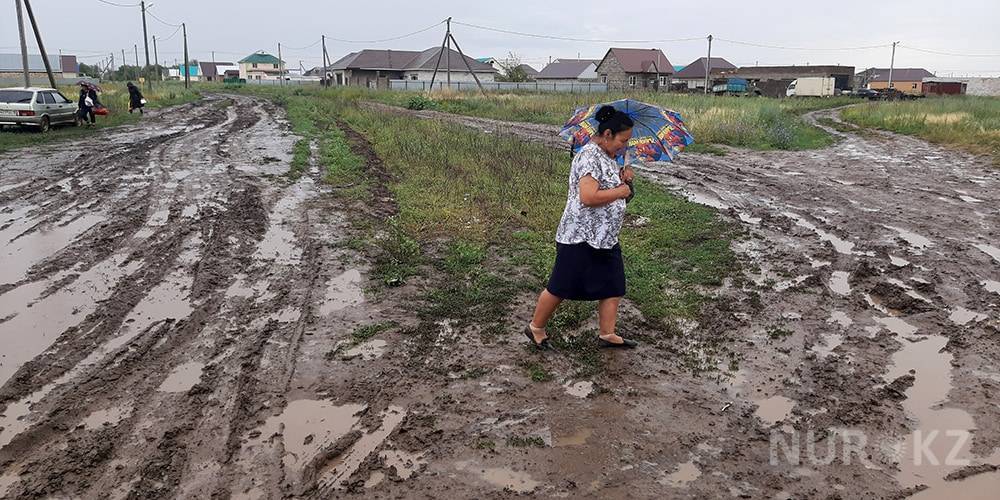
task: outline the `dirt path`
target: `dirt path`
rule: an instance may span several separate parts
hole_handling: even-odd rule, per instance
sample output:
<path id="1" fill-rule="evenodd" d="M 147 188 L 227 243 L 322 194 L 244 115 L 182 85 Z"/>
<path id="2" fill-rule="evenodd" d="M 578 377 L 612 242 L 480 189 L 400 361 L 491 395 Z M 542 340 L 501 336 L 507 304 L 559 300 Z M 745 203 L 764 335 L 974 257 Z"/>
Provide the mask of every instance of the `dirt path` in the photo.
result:
<path id="1" fill-rule="evenodd" d="M 665 343 L 698 352 L 705 337 L 734 338 L 743 357 L 734 378 L 694 376 L 665 349 L 601 353 L 602 372 L 584 377 L 558 357 L 543 360 L 554 380 L 534 383 L 519 364 L 530 358 L 515 327 L 496 343 L 456 326 L 461 318 L 410 318 L 404 306 L 434 286 L 431 277 L 398 290 L 369 294 L 368 262 L 352 251 L 343 205 L 320 184 L 316 166 L 297 183 L 286 179 L 294 138 L 278 109 L 248 97 L 217 96 L 144 119 L 141 127 L 104 131 L 89 143 L 67 143 L 50 152 L 17 151 L 0 162 L 0 227 L 5 265 L 0 275 L 0 498 L 162 498 L 411 497 L 502 498 L 522 494 L 569 498 L 743 498 L 892 497 L 920 482 L 938 497 L 968 498 L 995 491 L 996 475 L 983 466 L 965 481 L 941 481 L 958 466 L 898 470 L 897 444 L 913 429 L 975 429 L 971 448 L 958 451 L 973 464 L 984 462 L 1000 445 L 998 338 L 1000 259 L 996 239 L 999 176 L 986 162 L 896 136 L 849 136 L 831 151 L 728 154 L 725 158 L 687 154 L 681 163 L 653 167 L 644 174 L 743 222 L 748 234 L 738 247 L 750 273 L 717 291 L 723 297 L 702 325 L 684 325 Z M 825 459 L 828 444 L 844 444 L 853 431 L 864 432 L 864 452 L 823 464 L 809 458 L 807 442 Z M 793 437 L 801 439 L 800 463 L 769 460 L 774 445 Z M 548 127 L 505 124 L 502 128 L 561 148 Z M 496 122 L 420 112 L 422 117 L 454 119 L 496 134 Z M 356 151 L 375 169 L 379 163 L 360 136 L 349 133 Z M 383 198 L 370 214 L 377 223 L 395 208 Z M 524 297 L 510 324 L 523 323 L 531 297 Z M 948 452 L 955 439 L 939 438 Z"/>
<path id="2" fill-rule="evenodd" d="M 685 446 L 692 461 L 675 473 L 700 478 L 686 486 L 691 497 L 712 497 L 726 491 L 762 498 L 843 494 L 846 498 L 871 495 L 891 497 L 930 488 L 918 498 L 989 498 L 1000 484 L 1000 473 L 978 474 L 964 481 L 944 481 L 1000 466 L 1000 406 L 993 400 L 1000 381 L 1000 173 L 985 159 L 938 147 L 917 139 L 885 133 L 844 133 L 824 127 L 841 140 L 830 149 L 804 152 L 754 152 L 731 149 L 725 157 L 685 153 L 678 163 L 649 166 L 642 173 L 695 201 L 717 208 L 745 228 L 748 236 L 735 248 L 744 258 L 749 273 L 719 292 L 730 309 L 707 323 L 688 328 L 730 335 L 745 342 L 740 370 L 709 408 L 727 407 L 728 418 L 715 438 Z M 375 109 L 455 122 L 491 133 L 507 133 L 562 149 L 555 126 L 509 123 L 430 111 L 412 112 L 370 104 Z M 770 466 L 771 445 L 793 443 L 800 442 L 799 463 L 783 458 Z M 844 465 L 843 445 L 858 448 L 863 439 L 865 452 Z M 807 114 L 811 124 L 824 117 L 838 121 L 836 109 Z M 675 414 L 648 423 L 652 429 L 670 428 Z M 836 446 L 837 461 L 825 464 L 827 446 Z M 817 441 L 817 453 L 807 453 L 806 442 Z M 739 437 L 751 429 L 754 437 Z"/>

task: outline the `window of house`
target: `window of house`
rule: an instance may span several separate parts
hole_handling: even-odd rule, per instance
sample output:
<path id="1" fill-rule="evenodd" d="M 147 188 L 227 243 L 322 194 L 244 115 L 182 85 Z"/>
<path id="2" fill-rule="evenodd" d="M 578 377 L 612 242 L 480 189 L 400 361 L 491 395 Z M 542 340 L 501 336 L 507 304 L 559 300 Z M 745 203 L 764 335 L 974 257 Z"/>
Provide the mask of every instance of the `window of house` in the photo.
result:
<path id="1" fill-rule="evenodd" d="M 668 85 L 668 77 L 666 76 L 660 76 L 659 79 L 659 86 L 664 87 Z"/>
<path id="2" fill-rule="evenodd" d="M 273 68 L 276 69 L 278 69 L 278 64 L 273 64 Z"/>
<path id="3" fill-rule="evenodd" d="M 608 75 L 604 74 L 603 74 L 601 76 L 601 83 L 605 83 L 604 84 L 608 83 Z"/>
<path id="4" fill-rule="evenodd" d="M 258 66 L 257 63 L 252 63 L 252 67 L 255 68 L 259 67 Z"/>
<path id="5" fill-rule="evenodd" d="M 410 74 L 410 79 L 413 80 L 418 80 L 418 75 L 416 74 L 412 74 L 411 76 Z"/>
<path id="6" fill-rule="evenodd" d="M 917 90 L 917 84 L 915 83 L 913 83 L 911 88 L 915 90 L 916 88 Z"/>
<path id="7" fill-rule="evenodd" d="M 637 80 L 635 75 L 631 75 L 633 76 L 629 76 L 628 80 L 629 86 L 633 87 L 637 84 L 636 83 Z"/>

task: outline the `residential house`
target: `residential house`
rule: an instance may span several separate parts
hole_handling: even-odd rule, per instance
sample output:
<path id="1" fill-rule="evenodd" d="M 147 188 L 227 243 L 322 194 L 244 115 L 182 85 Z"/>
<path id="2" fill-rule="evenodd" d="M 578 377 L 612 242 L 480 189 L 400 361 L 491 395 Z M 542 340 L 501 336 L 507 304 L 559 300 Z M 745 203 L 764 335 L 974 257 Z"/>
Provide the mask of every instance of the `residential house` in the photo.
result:
<path id="1" fill-rule="evenodd" d="M 522 71 L 523 71 L 526 76 L 528 81 L 535 81 L 539 73 L 535 68 L 527 64 L 521 64 L 517 67 Z"/>
<path id="2" fill-rule="evenodd" d="M 229 62 L 200 62 L 200 67 L 202 79 L 205 81 L 222 81 L 225 77 L 225 71 L 235 70 L 239 75 L 239 66 Z"/>
<path id="3" fill-rule="evenodd" d="M 610 90 L 649 90 L 668 89 L 674 71 L 673 66 L 661 49 L 610 48 L 596 68 L 601 82 L 608 84 Z"/>
<path id="4" fill-rule="evenodd" d="M 597 65 L 600 61 L 588 59 L 557 59 L 541 70 L 534 78 L 537 82 L 552 83 L 575 83 L 582 82 L 589 83 L 598 81 Z"/>
<path id="5" fill-rule="evenodd" d="M 446 51 L 440 47 L 434 47 L 421 51 L 378 50 L 368 49 L 348 54 L 330 66 L 332 84 L 387 89 L 391 80 L 400 80 L 431 81 L 437 66 L 437 82 L 447 82 L 449 68 L 451 82 L 474 82 L 476 77 L 482 82 L 494 82 L 497 72 L 492 66 L 478 61 L 467 56 L 463 57 L 455 50 Z"/>
<path id="6" fill-rule="evenodd" d="M 692 62 L 673 75 L 672 81 L 675 85 L 675 90 L 678 86 L 683 90 L 688 90 L 705 89 L 706 75 L 710 70 L 712 79 L 725 76 L 737 68 L 732 64 L 723 58 L 712 57 L 710 66 L 708 57 L 701 57 Z"/>
<path id="7" fill-rule="evenodd" d="M 280 79 L 285 70 L 285 62 L 270 54 L 262 51 L 260 51 L 246 57 L 238 62 L 241 79 L 252 80 L 276 80 Z"/>
<path id="8" fill-rule="evenodd" d="M 489 65 L 499 72 L 503 70 L 502 65 L 503 65 L 503 61 L 497 59 L 492 57 L 482 57 L 480 58 L 475 58 L 478 62 Z"/>
<path id="9" fill-rule="evenodd" d="M 963 79 L 967 84 L 967 89 L 966 93 L 970 95 L 989 96 L 1000 96 L 1000 78 L 996 77 L 972 77 Z"/>
<path id="10" fill-rule="evenodd" d="M 60 68 L 63 78 L 68 78 L 70 79 L 78 77 L 79 73 L 79 64 L 75 55 L 60 55 Z"/>
<path id="11" fill-rule="evenodd" d="M 923 79 L 936 76 L 924 68 L 893 68 L 892 73 L 892 87 L 906 94 L 919 95 L 923 94 Z M 858 74 L 856 79 L 861 85 L 871 89 L 879 90 L 889 88 L 890 69 L 886 68 L 870 68 Z"/>
<path id="12" fill-rule="evenodd" d="M 850 66 L 828 65 L 791 65 L 789 66 L 746 66 L 740 67 L 726 75 L 746 79 L 750 85 L 760 91 L 763 95 L 771 97 L 785 97 L 787 88 L 790 83 L 798 78 L 819 77 L 834 78 L 834 86 L 836 90 L 850 89 L 854 87 L 853 81 L 854 67 Z"/>
<path id="13" fill-rule="evenodd" d="M 185 75 L 189 75 L 189 81 L 199 81 L 201 76 L 201 72 L 199 66 L 196 64 L 179 64 L 177 68 L 177 77 L 182 80 L 185 79 Z"/>

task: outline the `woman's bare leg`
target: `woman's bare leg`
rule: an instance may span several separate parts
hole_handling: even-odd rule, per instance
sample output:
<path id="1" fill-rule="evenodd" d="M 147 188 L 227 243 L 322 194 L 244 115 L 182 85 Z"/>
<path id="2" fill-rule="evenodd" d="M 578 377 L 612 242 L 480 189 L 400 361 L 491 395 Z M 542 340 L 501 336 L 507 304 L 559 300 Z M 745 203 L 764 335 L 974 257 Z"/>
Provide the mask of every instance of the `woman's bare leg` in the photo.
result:
<path id="1" fill-rule="evenodd" d="M 610 298 L 599 301 L 598 309 L 600 333 L 600 338 L 613 343 L 619 344 L 623 342 L 622 338 L 616 334 L 616 325 L 619 305 L 621 301 L 621 296 L 614 298 Z"/>
<path id="2" fill-rule="evenodd" d="M 540 295 L 534 313 L 532 320 L 529 325 L 534 336 L 536 344 L 548 337 L 545 328 L 557 308 L 563 299 L 552 294 L 545 288 Z"/>

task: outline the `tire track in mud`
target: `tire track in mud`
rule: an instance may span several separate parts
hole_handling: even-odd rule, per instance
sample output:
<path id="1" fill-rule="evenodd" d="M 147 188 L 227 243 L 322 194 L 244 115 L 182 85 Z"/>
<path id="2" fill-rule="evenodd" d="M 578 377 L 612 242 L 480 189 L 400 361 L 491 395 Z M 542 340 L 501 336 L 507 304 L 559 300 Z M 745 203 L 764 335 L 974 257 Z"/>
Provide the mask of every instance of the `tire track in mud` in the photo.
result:
<path id="1" fill-rule="evenodd" d="M 92 316 L 107 316 L 110 307 L 117 323 L 108 325 L 88 316 L 91 338 L 79 335 L 79 328 L 69 329 L 46 355 L 30 362 L 21 369 L 16 380 L 3 385 L 1 393 L 8 407 L 30 407 L 29 419 L 17 429 L 9 447 L 0 445 L 0 465 L 23 473 L 12 494 L 28 497 L 76 492 L 114 492 L 114 496 L 168 496 L 176 493 L 191 466 L 187 446 L 200 437 L 190 433 L 203 425 L 220 399 L 216 389 L 224 375 L 225 341 L 208 334 L 227 321 L 239 323 L 232 335 L 238 338 L 258 315 L 274 315 L 273 307 L 246 307 L 242 318 L 225 317 L 227 294 L 237 275 L 257 263 L 258 273 L 273 274 L 252 255 L 268 229 L 268 212 L 262 204 L 261 176 L 283 173 L 271 159 L 287 155 L 291 145 L 286 138 L 269 145 L 267 140 L 288 135 L 274 118 L 272 106 L 257 106 L 248 98 L 234 98 L 236 107 L 213 98 L 188 116 L 192 121 L 163 127 L 179 130 L 159 140 L 146 142 L 150 152 L 142 160 L 156 160 L 146 193 L 152 199 L 141 212 L 153 212 L 145 226 L 133 215 L 120 223 L 132 231 L 112 253 L 124 255 L 120 266 L 138 266 L 130 278 L 121 280 Z M 160 299 L 183 306 L 178 317 L 119 338 L 109 337 L 122 328 L 124 317 L 147 300 L 170 272 L 187 282 Z M 163 398 L 158 388 L 178 365 L 181 353 L 196 354 L 202 346 L 211 348 L 219 358 L 203 366 L 197 382 L 181 396 L 182 404 Z M 74 425 L 108 398 L 132 399 L 130 416 L 94 432 Z M 69 468 L 105 471 L 94 481 L 65 482 Z M 219 207 L 208 195 L 205 203 L 188 203 L 202 192 L 229 197 L 227 204 Z M 192 150 L 210 153 L 196 168 L 188 168 L 185 152 Z M 104 451 L 81 463 L 94 433 Z M 285 354 L 284 380 L 290 379 L 295 359 L 295 350 Z M 83 247 L 101 240 L 84 233 L 74 244 Z M 44 461 L 58 464 L 39 475 L 31 465 Z M 265 333 L 255 341 L 258 353 L 272 337 Z M 37 393 L 24 404 L 14 400 L 33 390 Z M 269 378 L 256 368 L 244 378 Z M 272 318 L 262 331 L 274 330 L 280 322 Z M 109 177 L 120 176 L 126 165 L 118 165 L 118 171 L 104 173 Z M 202 108 L 209 108 L 208 119 L 198 120 Z M 166 305 L 153 299 L 151 312 Z M 246 150 L 259 143 L 260 156 Z M 289 292 L 274 292 L 279 300 Z"/>
<path id="2" fill-rule="evenodd" d="M 758 152 L 727 148 L 725 157 L 685 153 L 678 162 L 642 168 L 640 173 L 694 201 L 717 209 L 746 230 L 746 238 L 734 245 L 747 271 L 715 293 L 719 296 L 700 325 L 682 325 L 682 331 L 725 332 L 740 341 L 741 369 L 730 380 L 704 386 L 700 404 L 722 409 L 722 433 L 700 434 L 694 424 L 684 439 L 700 446 L 687 452 L 699 483 L 683 483 L 687 494 L 712 496 L 725 491 L 751 495 L 805 497 L 833 491 L 850 496 L 896 497 L 926 489 L 927 498 L 983 496 L 1000 477 L 988 474 L 957 482 L 943 480 L 956 466 L 914 467 L 907 463 L 918 432 L 973 431 L 971 444 L 957 451 L 972 464 L 1000 462 L 1000 408 L 988 399 L 998 390 L 1000 349 L 994 340 L 1000 329 L 1000 250 L 995 242 L 1000 224 L 1000 174 L 985 159 L 935 146 L 914 138 L 874 131 L 839 132 L 817 122 L 820 116 L 838 120 L 836 109 L 809 113 L 804 119 L 838 137 L 838 144 L 823 150 L 794 152 Z M 863 459 L 829 464 L 786 461 L 769 467 L 774 439 L 839 446 L 838 428 L 864 433 Z M 366 102 L 365 109 L 453 122 L 491 133 L 505 133 L 564 150 L 556 126 L 513 123 L 427 111 L 417 112 Z M 950 440 L 933 449 L 941 462 L 954 443 Z M 673 419 L 653 417 L 650 428 L 669 428 Z M 643 480 L 630 484 L 642 492 Z"/>

